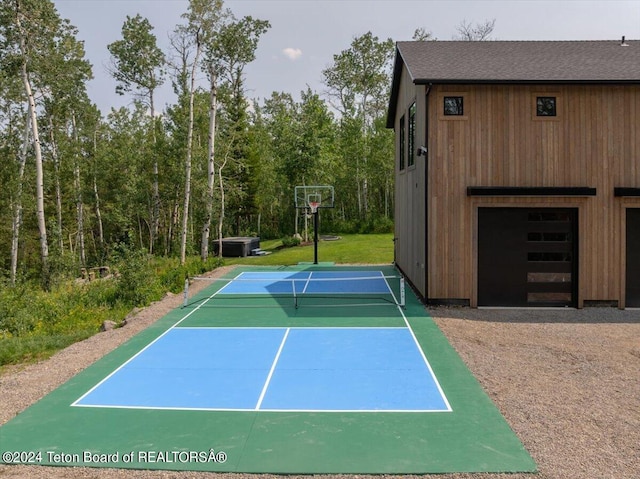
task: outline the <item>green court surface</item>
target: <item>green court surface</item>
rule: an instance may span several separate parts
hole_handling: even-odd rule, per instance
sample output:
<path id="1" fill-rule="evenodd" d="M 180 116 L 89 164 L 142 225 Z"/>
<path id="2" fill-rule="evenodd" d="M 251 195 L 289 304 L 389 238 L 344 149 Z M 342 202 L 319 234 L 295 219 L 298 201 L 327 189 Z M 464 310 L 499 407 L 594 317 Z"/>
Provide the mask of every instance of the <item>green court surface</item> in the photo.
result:
<path id="1" fill-rule="evenodd" d="M 224 285 L 216 281 L 189 300 L 187 306 L 176 309 L 85 370 L 4 425 L 0 427 L 0 451 L 3 463 L 32 463 L 46 465 L 257 473 L 303 474 L 343 473 L 356 474 L 416 474 L 462 472 L 535 472 L 537 467 L 525 448 L 408 287 L 406 293 L 406 305 L 403 309 L 385 299 L 347 295 L 340 297 L 300 296 L 297 309 L 288 295 L 223 298 L 217 293 Z M 217 331 L 307 330 L 311 328 L 333 331 L 353 330 L 356 339 L 360 329 L 373 333 L 389 330 L 410 333 L 446 398 L 448 410 L 418 411 L 377 410 L 369 411 L 323 409 L 235 410 L 177 407 L 83 405 L 79 399 L 115 379 L 120 368 L 156 347 L 169 332 L 202 331 L 215 335 Z M 232 278 L 242 272 L 361 271 L 392 277 L 399 273 L 391 266 L 353 267 L 300 265 L 296 267 L 237 268 L 229 274 Z M 166 370 L 167 391 L 174 393 L 182 388 L 170 366 Z M 393 300 L 400 298 L 399 283 L 389 280 Z M 125 397 L 139 386 L 134 382 L 120 392 Z M 205 384 L 212 380 L 203 369 L 198 380 Z M 232 372 L 241 380 L 245 373 L 238 368 Z M 407 395 L 408 390 L 398 390 L 397 395 Z M 389 356 L 402 355 L 400 349 Z M 324 391 L 330 401 L 333 393 Z"/>

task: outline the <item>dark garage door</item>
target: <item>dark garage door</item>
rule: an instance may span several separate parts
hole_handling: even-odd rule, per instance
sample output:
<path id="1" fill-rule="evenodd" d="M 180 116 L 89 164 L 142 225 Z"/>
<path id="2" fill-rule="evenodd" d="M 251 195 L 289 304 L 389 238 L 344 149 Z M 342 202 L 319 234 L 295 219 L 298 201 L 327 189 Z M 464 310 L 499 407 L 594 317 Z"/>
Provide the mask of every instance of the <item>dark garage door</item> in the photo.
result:
<path id="1" fill-rule="evenodd" d="M 627 209 L 626 218 L 626 288 L 625 307 L 640 307 L 640 209 L 636 208 Z"/>
<path id="2" fill-rule="evenodd" d="M 562 209 L 548 208 L 478 208 L 478 306 L 577 306 L 577 209 L 567 208 Z"/>

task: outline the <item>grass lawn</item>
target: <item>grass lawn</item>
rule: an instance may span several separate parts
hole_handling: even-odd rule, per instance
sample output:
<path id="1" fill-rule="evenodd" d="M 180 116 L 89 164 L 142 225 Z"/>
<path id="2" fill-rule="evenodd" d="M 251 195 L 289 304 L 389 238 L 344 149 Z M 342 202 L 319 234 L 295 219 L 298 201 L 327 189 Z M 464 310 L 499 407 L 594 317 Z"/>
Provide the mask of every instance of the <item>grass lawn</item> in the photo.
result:
<path id="1" fill-rule="evenodd" d="M 329 241 L 320 241 L 318 245 L 318 262 L 325 262 L 374 264 L 389 264 L 393 262 L 393 234 L 341 235 L 339 240 Z M 225 265 L 290 265 L 302 262 L 314 262 L 314 250 L 313 243 L 296 247 L 282 248 L 282 240 L 267 240 L 261 242 L 261 249 L 272 253 L 264 256 L 240 258 L 225 258 Z"/>

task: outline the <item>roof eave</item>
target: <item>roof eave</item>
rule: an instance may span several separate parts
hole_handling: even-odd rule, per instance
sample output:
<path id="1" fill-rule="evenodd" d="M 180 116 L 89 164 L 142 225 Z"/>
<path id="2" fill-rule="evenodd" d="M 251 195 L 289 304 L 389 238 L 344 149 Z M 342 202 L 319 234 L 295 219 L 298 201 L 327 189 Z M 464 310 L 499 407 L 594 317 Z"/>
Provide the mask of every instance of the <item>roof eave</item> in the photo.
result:
<path id="1" fill-rule="evenodd" d="M 399 49 L 396 44 L 396 54 L 394 62 L 394 67 L 393 71 L 391 93 L 388 108 L 388 112 L 386 124 L 386 128 L 393 129 L 395 126 L 395 119 L 397 111 L 397 100 L 399 93 L 401 79 L 403 66 L 405 62 Z M 414 84 L 416 84 L 415 80 L 412 79 Z M 410 70 L 408 75 L 411 75 Z"/>
<path id="2" fill-rule="evenodd" d="M 454 84 L 499 84 L 530 85 L 534 84 L 557 85 L 585 84 L 590 85 L 602 84 L 613 85 L 635 85 L 640 84 L 640 79 L 537 79 L 533 80 L 529 79 L 462 79 L 458 78 L 454 79 L 442 79 L 414 79 L 413 82 L 416 85 L 431 85 Z"/>

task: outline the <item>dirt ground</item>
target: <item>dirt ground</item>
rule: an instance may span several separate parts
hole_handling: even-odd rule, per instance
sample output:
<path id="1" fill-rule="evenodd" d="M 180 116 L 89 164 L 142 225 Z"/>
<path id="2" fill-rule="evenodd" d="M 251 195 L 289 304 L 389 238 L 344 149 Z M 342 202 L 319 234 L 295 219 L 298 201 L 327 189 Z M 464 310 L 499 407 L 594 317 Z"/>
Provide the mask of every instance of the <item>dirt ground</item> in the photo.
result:
<path id="1" fill-rule="evenodd" d="M 449 308 L 435 308 L 428 311 L 499 409 L 538 465 L 538 474 L 449 474 L 425 477 L 449 479 L 640 479 L 640 311 L 594 308 L 579 310 L 520 310 Z M 0 374 L 0 424 L 4 423 L 107 353 L 182 303 L 180 295 L 169 295 L 164 299 L 137 313 L 125 327 L 101 333 L 67 348 L 44 362 L 7 368 Z M 259 479 L 275 476 L 103 469 L 0 465 L 0 479 L 30 478 L 109 479 L 124 478 L 157 479 L 233 479 L 244 477 Z M 220 268 L 210 275 L 218 276 L 227 272 L 229 268 Z M 204 281 L 193 284 L 192 291 L 205 286 Z M 343 475 L 330 477 L 345 479 L 357 477 Z"/>

